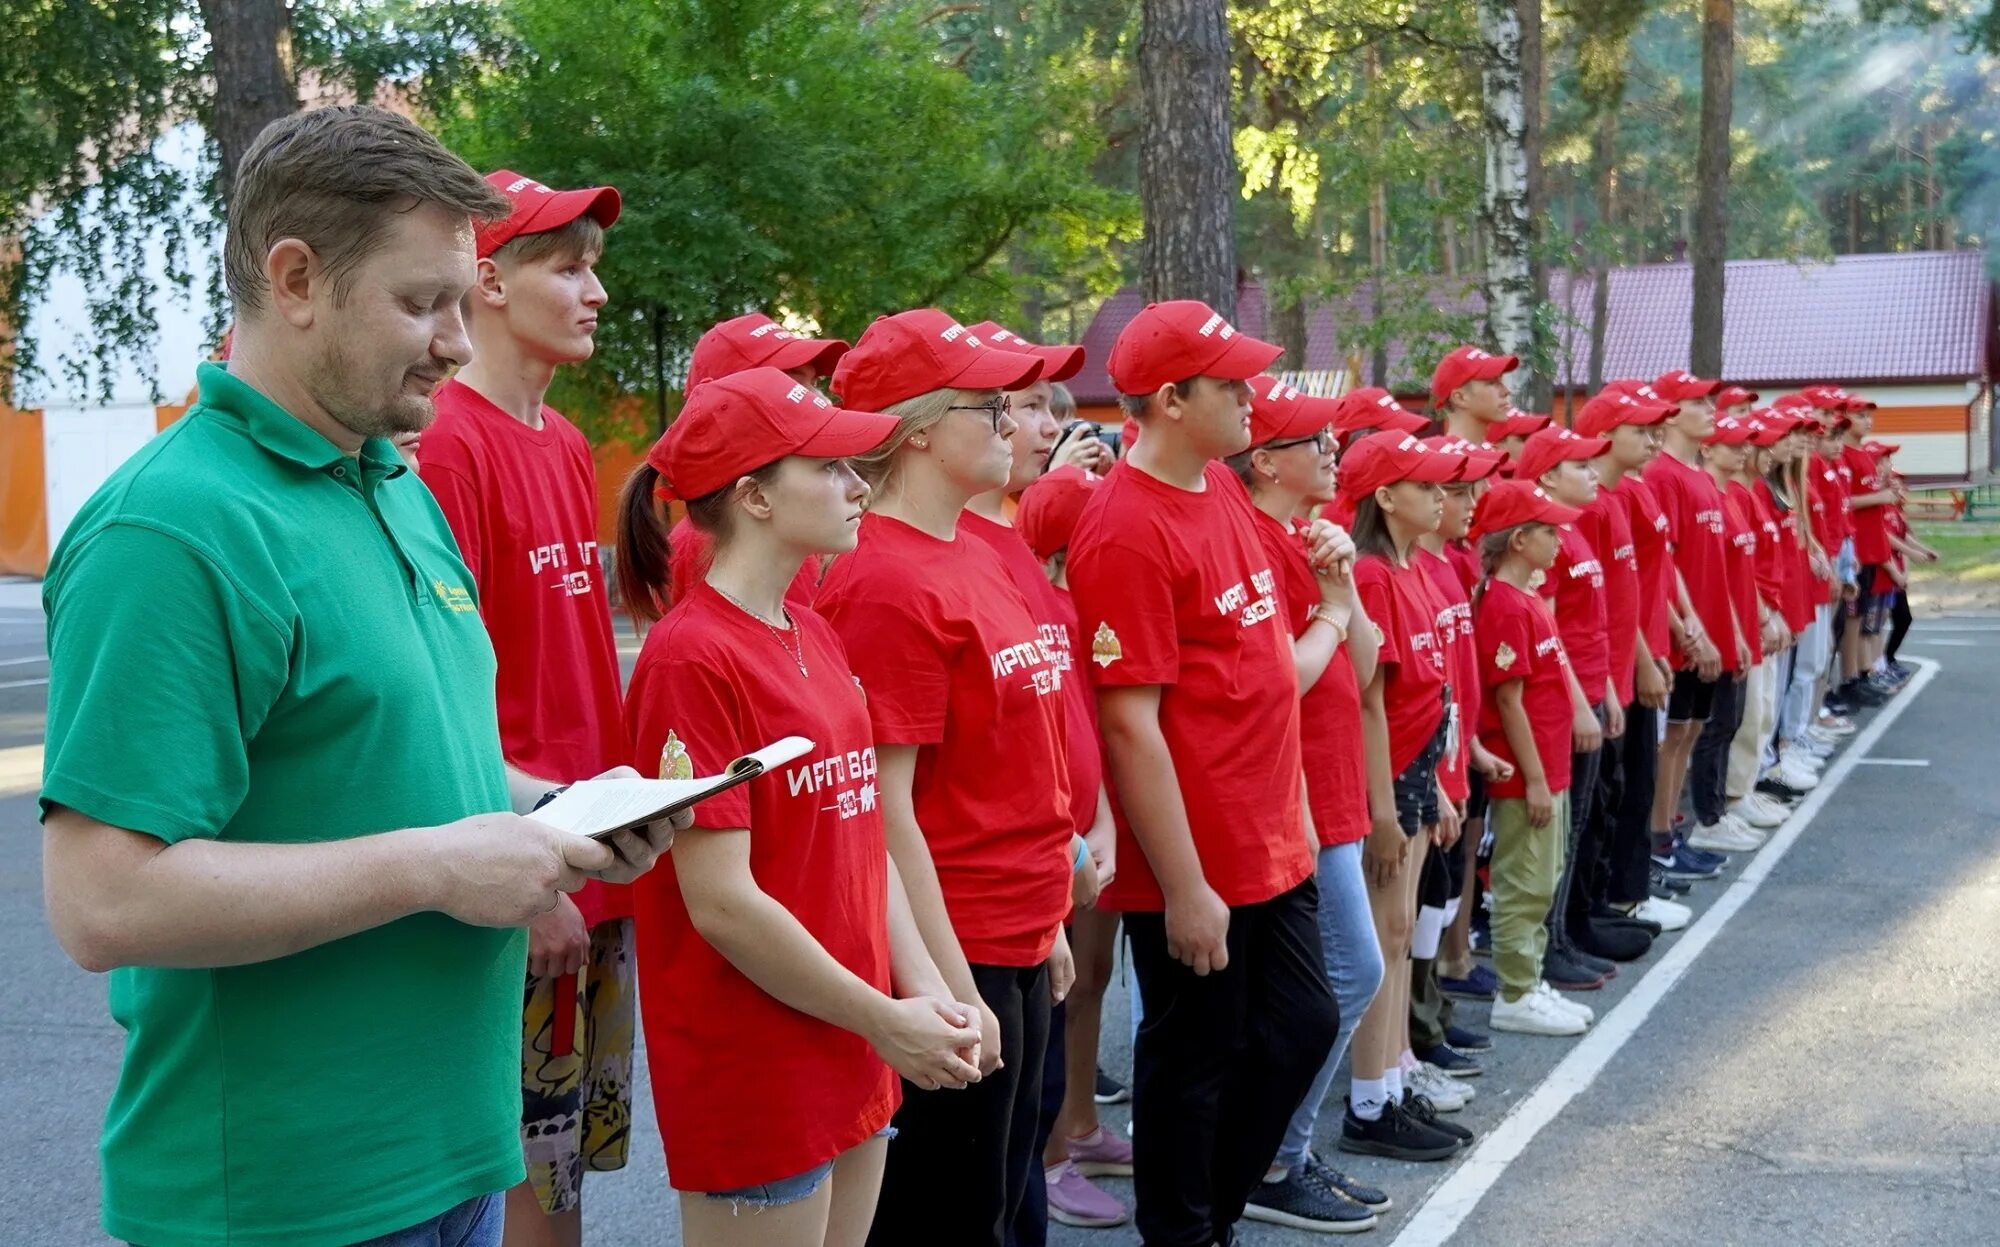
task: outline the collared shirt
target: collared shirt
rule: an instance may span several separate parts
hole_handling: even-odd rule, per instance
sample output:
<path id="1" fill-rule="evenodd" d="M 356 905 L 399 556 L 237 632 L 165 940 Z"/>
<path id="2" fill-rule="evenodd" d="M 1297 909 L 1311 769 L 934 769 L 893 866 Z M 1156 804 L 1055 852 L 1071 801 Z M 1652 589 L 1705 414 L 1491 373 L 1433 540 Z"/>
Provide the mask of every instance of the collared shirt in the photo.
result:
<path id="1" fill-rule="evenodd" d="M 494 702 L 494 662 L 468 575 L 436 503 L 382 438 L 350 456 L 219 365 L 202 366 L 199 404 L 116 471 L 75 517 L 54 556 L 44 588 L 52 665 L 42 809 L 58 806 L 174 844 L 192 838 L 276 844 L 334 841 L 506 809 L 507 797 Z M 124 968 L 110 975 L 110 1008 L 127 1037 L 102 1144 L 104 1229 L 113 1237 L 160 1247 L 215 1244 L 332 1247 L 400 1229 L 520 1180 L 519 1020 L 525 933 L 471 927 L 425 912 L 273 961 L 215 969 Z"/>

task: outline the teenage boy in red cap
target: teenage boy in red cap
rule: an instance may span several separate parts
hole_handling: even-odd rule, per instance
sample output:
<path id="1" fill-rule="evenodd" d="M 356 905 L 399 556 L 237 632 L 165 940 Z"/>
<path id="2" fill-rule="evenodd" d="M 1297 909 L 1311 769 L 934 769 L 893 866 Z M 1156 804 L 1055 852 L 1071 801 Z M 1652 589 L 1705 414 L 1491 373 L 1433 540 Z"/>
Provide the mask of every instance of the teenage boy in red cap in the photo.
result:
<path id="1" fill-rule="evenodd" d="M 1652 811 L 1657 765 L 1659 714 L 1665 710 L 1672 671 L 1668 663 L 1667 604 L 1673 571 L 1666 541 L 1666 520 L 1639 474 L 1658 452 L 1661 423 L 1677 410 L 1674 405 L 1606 387 L 1579 410 L 1574 427 L 1581 436 L 1604 439 L 1608 447 L 1591 462 L 1599 487 L 1577 524 L 1594 548 L 1603 551 L 1613 694 L 1623 707 L 1625 732 L 1606 738 L 1600 764 L 1600 786 L 1592 830 L 1604 850 L 1603 894 L 1586 896 L 1590 922 L 1616 923 L 1621 917 L 1637 921 L 1651 935 L 1684 928 L 1692 917 L 1687 908 L 1652 892 Z"/>
<path id="2" fill-rule="evenodd" d="M 420 470 L 459 542 L 498 661 L 497 691 L 502 749 L 518 781 L 529 776 L 536 791 L 599 774 L 626 761 L 619 666 L 597 546 L 597 490 L 592 452 L 582 433 L 543 401 L 557 368 L 589 359 L 605 291 L 593 271 L 621 202 L 612 187 L 559 191 L 504 169 L 486 179 L 515 204 L 510 217 L 477 232 L 477 281 L 466 302 L 474 358 L 436 392 L 438 419 L 424 434 Z M 584 1170 L 615 1171 L 626 1165 L 634 1017 L 632 930 L 630 890 L 594 884 L 531 925 L 523 1036 L 523 1140 L 529 1177 L 508 1196 L 508 1242 L 533 1243 L 581 1241 L 581 1187 Z"/>
<path id="3" fill-rule="evenodd" d="M 1649 948 L 1650 937 L 1629 927 L 1592 929 L 1580 897 L 1572 904 L 1579 868 L 1584 879 L 1592 878 L 1602 847 L 1585 839 L 1597 799 L 1598 772 L 1604 739 L 1623 735 L 1623 707 L 1611 678 L 1611 652 L 1603 561 L 1576 523 L 1558 524 L 1559 555 L 1538 590 L 1550 604 L 1567 656 L 1577 710 L 1570 770 L 1572 778 L 1565 862 L 1548 922 L 1550 935 L 1543 976 L 1558 990 L 1589 990 L 1601 986 L 1615 971 L 1614 961 L 1635 959 Z M 1567 428 L 1551 427 L 1527 437 L 1515 463 L 1516 480 L 1535 484 L 1554 501 L 1579 513 L 1596 498 L 1597 488 L 1590 461 L 1609 450 L 1608 440 L 1582 437 Z"/>
<path id="4" fill-rule="evenodd" d="M 1880 657 L 1889 602 L 1884 567 L 1893 555 L 1885 520 L 1887 512 L 1898 498 L 1867 445 L 1872 434 L 1874 402 L 1848 394 L 1848 424 L 1844 432 L 1840 466 L 1851 483 L 1850 508 L 1857 573 L 1857 623 L 1855 678 L 1884 693 L 1894 692 L 1894 682 L 1876 679 L 1876 667 Z"/>
<path id="5" fill-rule="evenodd" d="M 1247 495 L 1219 461 L 1249 446 L 1249 380 L 1275 362 L 1283 349 L 1247 336 L 1198 300 L 1149 304 L 1121 333 L 1106 365 L 1126 411 L 1145 433 L 1086 509 L 1071 543 L 1068 570 L 1097 683 L 1107 761 L 1119 807 L 1119 872 L 1101 902 L 1124 913 L 1147 1019 L 1134 1047 L 1135 1190 L 1139 1233 L 1154 1247 L 1204 1247 L 1226 1241 L 1334 1040 L 1339 1021 L 1318 952 L 1314 852 L 1303 805 L 1298 684 L 1276 582 Z"/>
<path id="6" fill-rule="evenodd" d="M 1468 343 L 1449 352 L 1437 363 L 1431 382 L 1431 396 L 1446 433 L 1477 445 L 1500 443 L 1500 438 L 1493 427 L 1507 418 L 1511 410 L 1509 393 L 1502 378 L 1519 366 L 1518 356 L 1491 353 Z"/>
<path id="7" fill-rule="evenodd" d="M 1332 426 L 1338 446 L 1343 448 L 1374 432 L 1385 430 L 1418 434 L 1430 424 L 1428 419 L 1401 406 L 1390 391 L 1377 387 L 1365 387 L 1348 392 L 1332 402 Z"/>
<path id="8" fill-rule="evenodd" d="M 1796 422 L 1782 413 L 1760 408 L 1741 421 L 1750 432 L 1745 463 L 1728 487 L 1729 496 L 1756 528 L 1755 583 L 1759 607 L 1765 618 L 1764 661 L 1753 670 L 1744 721 L 1730 747 L 1727 782 L 1730 810 L 1756 829 L 1780 826 L 1788 811 L 1783 804 L 1755 791 L 1756 783 L 1776 760 L 1773 742 L 1777 724 L 1779 689 L 1789 683 L 1789 667 L 1796 649 L 1796 629 L 1805 625 L 1801 613 L 1809 614 L 1798 578 L 1796 517 L 1777 503 L 1768 478 L 1785 472 L 1792 458 L 1790 434 Z"/>
<path id="9" fill-rule="evenodd" d="M 689 397 L 703 383 L 759 367 L 775 367 L 799 383 L 813 388 L 829 375 L 849 347 L 845 341 L 810 339 L 789 331 L 764 313 L 750 313 L 714 325 L 698 339 L 691 354 L 685 388 Z M 683 518 L 668 533 L 666 558 L 671 601 L 679 601 L 707 572 L 712 541 L 706 533 Z M 634 515 L 631 528 L 640 541 L 634 548 L 619 550 L 620 561 L 633 561 L 638 583 L 660 584 L 654 568 L 662 553 L 659 544 L 648 537 L 654 527 L 642 522 L 644 515 Z M 787 601 L 797 606 L 810 606 L 817 588 L 821 562 L 815 557 L 802 563 L 787 592 Z M 626 603 L 639 619 L 653 618 L 669 602 L 650 600 L 635 602 L 628 596 Z M 634 498 L 634 505 L 652 506 L 650 497 Z"/>
<path id="10" fill-rule="evenodd" d="M 1677 662 L 1661 756 L 1653 813 L 1656 856 L 1672 853 L 1671 840 L 1675 814 L 1697 740 L 1720 701 L 1725 713 L 1737 692 L 1736 675 L 1747 666 L 1748 650 L 1737 624 L 1726 577 L 1723 496 L 1714 481 L 1700 465 L 1700 446 L 1715 428 L 1713 395 L 1721 383 L 1676 370 L 1663 374 L 1651 387 L 1664 400 L 1677 404 L 1677 411 L 1665 424 L 1662 452 L 1646 468 L 1643 475 L 1667 518 L 1674 563 L 1690 609 L 1669 619 Z"/>

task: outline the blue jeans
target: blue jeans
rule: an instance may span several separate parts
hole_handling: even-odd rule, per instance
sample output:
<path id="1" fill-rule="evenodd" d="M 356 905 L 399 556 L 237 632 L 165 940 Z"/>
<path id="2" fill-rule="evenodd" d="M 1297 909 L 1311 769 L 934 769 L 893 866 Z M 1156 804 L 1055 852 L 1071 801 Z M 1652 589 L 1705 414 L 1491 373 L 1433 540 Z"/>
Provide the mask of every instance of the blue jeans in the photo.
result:
<path id="1" fill-rule="evenodd" d="M 1362 868 L 1362 841 L 1321 849 L 1318 860 L 1319 905 L 1318 912 L 1325 971 L 1339 1010 L 1339 1027 L 1334 1045 L 1326 1061 L 1292 1118 L 1274 1163 L 1291 1169 L 1306 1162 L 1320 1109 L 1333 1084 L 1355 1029 L 1382 983 L 1384 967 Z"/>
<path id="2" fill-rule="evenodd" d="M 356 1243 L 352 1247 L 499 1247 L 502 1242 L 504 1211 L 504 1192 L 495 1192 L 468 1200 L 438 1216 L 404 1229 Z"/>

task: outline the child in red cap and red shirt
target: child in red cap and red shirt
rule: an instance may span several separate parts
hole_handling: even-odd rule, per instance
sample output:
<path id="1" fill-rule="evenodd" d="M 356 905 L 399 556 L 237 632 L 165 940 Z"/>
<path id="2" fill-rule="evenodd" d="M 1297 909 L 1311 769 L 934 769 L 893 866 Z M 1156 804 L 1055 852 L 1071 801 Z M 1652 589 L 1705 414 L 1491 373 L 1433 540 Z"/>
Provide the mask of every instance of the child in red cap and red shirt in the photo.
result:
<path id="1" fill-rule="evenodd" d="M 1517 356 L 1493 353 L 1469 344 L 1454 349 L 1441 359 L 1434 370 L 1429 391 L 1445 433 L 1476 445 L 1501 443 L 1499 427 L 1512 414 L 1511 399 L 1503 378 L 1520 365 Z"/>
<path id="2" fill-rule="evenodd" d="M 1426 1096 L 1413 1094 L 1407 1074 L 1419 1071 L 1409 1043 L 1412 938 L 1424 857 L 1432 844 L 1450 850 L 1456 843 L 1459 815 L 1438 782 L 1439 761 L 1456 751 L 1446 648 L 1436 626 L 1442 607 L 1417 559 L 1416 539 L 1439 528 L 1443 507 L 1442 483 L 1456 479 L 1469 463 L 1464 457 L 1434 452 L 1414 435 L 1384 430 L 1353 444 L 1339 463 L 1339 494 L 1353 509 L 1352 537 L 1359 553 L 1354 573 L 1359 598 L 1378 635 L 1377 669 L 1362 693 L 1369 768 L 1371 831 L 1364 850 L 1364 866 L 1385 966 L 1384 985 L 1358 1027 L 1352 1048 L 1352 1092 L 1339 1143 L 1343 1150 L 1413 1160 L 1444 1160 L 1470 1139 L 1470 1132 L 1438 1122 Z"/>
<path id="3" fill-rule="evenodd" d="M 843 341 L 809 339 L 787 330 L 763 313 L 750 313 L 714 325 L 698 339 L 691 354 L 685 388 L 690 396 L 700 384 L 756 367 L 775 367 L 806 386 L 815 386 L 830 373 L 849 345 Z M 671 592 L 658 599 L 636 599 L 628 592 L 623 598 L 639 620 L 657 618 L 661 606 L 679 600 L 707 571 L 710 542 L 706 534 L 683 518 L 668 533 L 666 557 Z M 647 539 L 647 525 L 634 525 L 639 546 L 619 549 L 621 565 L 630 560 L 635 569 L 635 582 L 657 583 L 654 567 L 661 557 L 659 542 Z M 787 591 L 787 601 L 798 606 L 811 606 L 820 575 L 820 560 L 814 557 L 803 562 Z M 649 500 L 637 497 L 634 504 L 644 506 Z"/>
<path id="4" fill-rule="evenodd" d="M 1032 383 L 1044 369 L 1040 358 L 991 348 L 943 312 L 925 308 L 878 319 L 839 363 L 832 386 L 847 407 L 897 416 L 895 436 L 856 462 L 875 490 L 855 551 L 833 562 L 814 605 L 841 636 L 866 696 L 880 758 L 880 789 L 890 849 L 924 939 L 956 998 L 979 1004 L 984 1080 L 963 1092 L 906 1086 L 871 1242 L 941 1241 L 999 1247 L 1041 1173 L 1037 1152 L 1043 1066 L 1052 1004 L 1067 992 L 1073 967 L 1062 931 L 1076 863 L 1059 654 L 1045 639 L 1028 602 L 991 546 L 960 531 L 961 513 L 973 497 L 1006 484 L 1012 461 L 1007 392 Z"/>
<path id="5" fill-rule="evenodd" d="M 605 292 L 593 270 L 621 204 L 609 186 L 560 192 L 504 169 L 486 179 L 515 203 L 511 215 L 476 232 L 477 282 L 466 303 L 475 358 L 435 391 L 436 420 L 423 434 L 419 470 L 459 542 L 496 655 L 499 729 L 517 806 L 530 807 L 551 787 L 600 774 L 626 761 L 617 653 L 597 546 L 597 482 L 591 450 L 581 431 L 542 401 L 557 367 L 590 359 Z M 531 925 L 523 1033 L 524 1147 L 529 1179 L 508 1195 L 508 1214 L 521 1226 L 538 1217 L 580 1233 L 582 1172 L 620 1170 L 626 1162 L 633 1030 L 631 899 L 628 888 L 592 883 Z"/>
<path id="6" fill-rule="evenodd" d="M 1149 1243 L 1227 1242 L 1336 1036 L 1338 1014 L 1319 961 L 1313 857 L 1302 800 L 1298 683 L 1274 565 L 1262 548 L 1248 496 L 1220 460 L 1248 448 L 1249 381 L 1276 360 L 1282 348 L 1247 337 L 1203 303 L 1177 301 L 1149 305 L 1121 331 L 1106 368 L 1144 434 L 1086 508 L 1071 542 L 1067 568 L 1098 686 L 1100 718 L 1119 825 L 1118 873 L 1100 903 L 1123 911 L 1146 1016 L 1134 1052 L 1135 1182 L 1137 1229 Z"/>
<path id="7" fill-rule="evenodd" d="M 1557 627 L 1536 587 L 1536 575 L 1547 576 L 1560 551 L 1559 525 L 1574 523 L 1581 512 L 1557 503 L 1535 484 L 1519 479 L 1494 485 L 1479 502 L 1472 528 L 1486 574 L 1474 609 L 1485 697 L 1480 732 L 1485 747 L 1514 766 L 1513 776 L 1492 784 L 1493 859 L 1491 864 L 1493 961 L 1502 985 L 1489 1017 L 1494 1029 L 1526 1034 L 1561 1036 L 1580 1034 L 1594 1018 L 1593 1011 L 1554 992 L 1541 976 L 1548 935 L 1545 923 L 1562 873 L 1567 832 L 1571 749 L 1575 723 L 1573 679 Z"/>
<path id="8" fill-rule="evenodd" d="M 1267 374 L 1252 379 L 1251 447 L 1225 461 L 1250 494 L 1260 541 L 1278 576 L 1280 602 L 1295 639 L 1294 659 L 1301 690 L 1300 729 L 1308 811 L 1317 840 L 1318 918 L 1324 967 L 1341 1022 L 1333 1049 L 1294 1114 L 1270 1170 L 1251 1195 L 1245 1214 L 1253 1219 L 1339 1232 L 1366 1229 L 1389 1197 L 1329 1167 L 1310 1152 L 1316 1123 L 1354 1028 L 1381 984 L 1383 965 L 1361 866 L 1361 843 L 1369 831 L 1358 678 L 1363 671 L 1372 679 L 1375 646 L 1373 626 L 1359 610 L 1350 576 L 1351 546 L 1340 533 L 1333 547 L 1341 557 L 1317 565 L 1307 550 L 1313 536 L 1334 536 L 1327 522 L 1310 520 L 1310 508 L 1333 501 L 1340 402 L 1307 395 Z"/>

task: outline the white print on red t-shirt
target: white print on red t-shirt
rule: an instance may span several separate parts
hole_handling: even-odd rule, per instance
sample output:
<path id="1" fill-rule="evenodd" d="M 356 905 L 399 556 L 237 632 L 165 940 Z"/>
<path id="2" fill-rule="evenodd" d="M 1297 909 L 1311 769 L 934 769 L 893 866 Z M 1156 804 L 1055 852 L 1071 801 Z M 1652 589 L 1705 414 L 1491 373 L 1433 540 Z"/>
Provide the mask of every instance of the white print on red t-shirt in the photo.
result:
<path id="1" fill-rule="evenodd" d="M 1564 666 L 1568 665 L 1567 655 L 1561 644 L 1560 639 L 1554 635 L 1536 641 L 1535 654 L 1537 659 L 1545 658 L 1553 653 L 1559 665 Z"/>
<path id="2" fill-rule="evenodd" d="M 786 771 L 789 796 L 817 795 L 837 787 L 833 804 L 820 807 L 823 811 L 837 812 L 843 821 L 874 810 L 878 800 L 876 751 L 872 746 L 866 749 L 839 754 L 794 766 Z"/>
<path id="3" fill-rule="evenodd" d="M 1612 558 L 1614 562 L 1626 563 L 1636 565 L 1636 547 L 1633 543 L 1615 547 L 1612 553 Z"/>
<path id="4" fill-rule="evenodd" d="M 1571 565 L 1567 573 L 1570 579 L 1589 577 L 1593 588 L 1601 588 L 1603 584 L 1602 565 L 1599 560 L 1591 559 Z"/>
<path id="5" fill-rule="evenodd" d="M 1213 598 L 1219 614 L 1227 616 L 1241 612 L 1239 622 L 1241 627 L 1246 628 L 1276 616 L 1277 610 L 1275 596 L 1275 574 L 1268 567 L 1251 575 L 1250 582 L 1259 596 L 1253 599 L 1242 581 Z"/>
<path id="6" fill-rule="evenodd" d="M 1722 510 L 1718 509 L 1697 511 L 1694 517 L 1696 523 L 1707 527 L 1711 532 L 1719 535 L 1724 532 L 1724 519 Z"/>
<path id="7" fill-rule="evenodd" d="M 575 570 L 567 570 L 570 566 L 567 543 L 555 542 L 531 548 L 528 552 L 532 575 L 540 577 L 543 572 L 552 568 L 558 570 L 560 574 L 550 586 L 572 597 L 589 596 L 593 585 L 592 570 L 596 565 L 596 541 L 577 541 L 577 565 Z"/>
<path id="8" fill-rule="evenodd" d="M 1435 622 L 1435 627 L 1446 647 L 1453 644 L 1460 635 L 1470 635 L 1472 627 L 1472 613 L 1469 603 L 1450 603 L 1438 612 Z"/>
<path id="9" fill-rule="evenodd" d="M 1061 691 L 1064 673 L 1069 666 L 1055 642 L 1046 638 L 1051 630 L 1045 625 L 1036 639 L 1005 647 L 990 656 L 991 669 L 996 682 L 1016 672 L 1028 671 L 1031 683 L 1022 687 L 1032 689 L 1040 696 L 1048 696 Z"/>
<path id="10" fill-rule="evenodd" d="M 1756 548 L 1756 536 L 1754 530 L 1746 529 L 1733 535 L 1730 540 L 1746 555 L 1754 555 Z"/>

